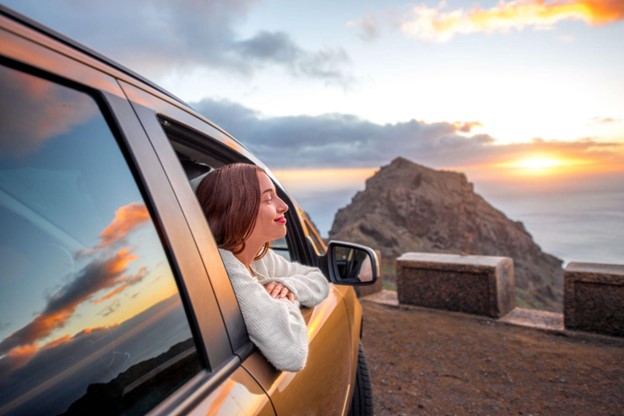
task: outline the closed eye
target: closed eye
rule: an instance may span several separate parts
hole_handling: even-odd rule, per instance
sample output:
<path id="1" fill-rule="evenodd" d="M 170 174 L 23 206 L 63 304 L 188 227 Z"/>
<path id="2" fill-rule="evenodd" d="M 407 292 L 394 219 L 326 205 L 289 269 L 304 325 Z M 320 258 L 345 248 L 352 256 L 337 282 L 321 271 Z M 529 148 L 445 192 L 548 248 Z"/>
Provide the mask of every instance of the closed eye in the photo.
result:
<path id="1" fill-rule="evenodd" d="M 263 197 L 263 202 L 268 202 L 272 201 L 274 196 L 273 194 L 273 190 L 272 189 L 268 189 L 264 191 L 262 195 Z"/>

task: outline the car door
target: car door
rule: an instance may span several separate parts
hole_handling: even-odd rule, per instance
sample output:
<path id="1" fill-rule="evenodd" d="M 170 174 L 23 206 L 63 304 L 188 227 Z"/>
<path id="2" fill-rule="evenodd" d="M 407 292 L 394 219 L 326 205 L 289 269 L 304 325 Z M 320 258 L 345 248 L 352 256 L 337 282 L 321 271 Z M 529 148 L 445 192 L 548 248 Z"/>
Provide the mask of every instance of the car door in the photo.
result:
<path id="1" fill-rule="evenodd" d="M 251 348 L 238 307 L 233 300 L 233 291 L 221 264 L 214 264 L 214 259 L 205 258 L 206 267 L 212 267 L 210 278 L 232 339 L 233 348 L 242 356 L 243 366 L 263 387 L 270 397 L 278 415 L 305 414 L 345 414 L 349 400 L 355 363 L 353 351 L 357 349 L 352 336 L 354 329 L 345 302 L 345 295 L 350 289 L 332 285 L 328 298 L 322 303 L 313 308 L 304 308 L 302 312 L 307 323 L 310 348 L 308 363 L 304 371 L 293 373 L 276 371 L 256 349 Z M 270 172 L 262 162 L 226 133 L 168 97 L 123 84 L 124 90 L 132 103 L 160 158 L 167 171 L 168 177 L 184 210 L 201 252 L 204 244 L 214 244 L 208 226 L 180 162 L 180 158 L 213 167 L 236 161 L 244 161 L 256 164 Z M 297 207 L 287 196 L 277 181 L 273 178 L 280 193 L 290 206 L 288 217 L 289 229 L 287 237 L 290 257 L 294 260 L 310 263 L 304 256 L 306 252 L 305 235 L 300 226 Z"/>
<path id="2" fill-rule="evenodd" d="M 4 117 L 0 129 L 0 274 L 0 414 L 173 414 L 197 411 L 219 414 L 275 414 L 265 392 L 240 364 L 240 359 L 235 355 L 203 261 L 160 162 L 116 79 L 125 75 L 104 62 L 52 38 L 31 21 L 25 26 L 2 8 L 0 18 L 0 95 Z M 215 247 L 205 246 L 205 255 L 219 255 Z"/>
<path id="3" fill-rule="evenodd" d="M 303 308 L 302 313 L 307 324 L 310 347 L 307 365 L 296 377 L 293 373 L 279 372 L 273 369 L 259 353 L 243 363 L 267 391 L 273 402 L 278 414 L 322 415 L 327 414 L 342 415 L 348 412 L 354 361 L 357 357 L 354 353 L 359 332 L 351 327 L 357 325 L 353 318 L 359 305 L 355 299 L 354 290 L 350 287 L 330 284 L 330 292 L 326 300 L 314 308 Z M 281 244 L 281 250 L 288 249 L 289 257 L 300 257 L 308 248 L 304 237 L 305 231 L 298 220 L 289 219 L 289 228 L 290 238 Z"/>

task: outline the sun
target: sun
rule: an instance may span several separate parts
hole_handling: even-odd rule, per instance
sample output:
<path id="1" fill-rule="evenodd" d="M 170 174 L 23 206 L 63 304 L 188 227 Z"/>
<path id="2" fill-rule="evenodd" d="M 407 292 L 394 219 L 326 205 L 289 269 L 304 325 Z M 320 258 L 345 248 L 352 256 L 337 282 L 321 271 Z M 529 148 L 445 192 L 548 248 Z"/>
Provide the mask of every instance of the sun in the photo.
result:
<path id="1" fill-rule="evenodd" d="M 498 168 L 503 168 L 509 174 L 516 176 L 549 176 L 576 172 L 586 168 L 591 165 L 591 161 L 557 155 L 547 154 L 537 155 L 526 155 L 515 160 L 494 165 Z"/>
<path id="2" fill-rule="evenodd" d="M 531 157 L 517 161 L 518 162 L 513 163 L 513 166 L 521 169 L 525 169 L 536 173 L 545 172 L 553 169 L 559 167 L 563 166 L 566 164 L 563 160 L 550 157 L 540 156 L 535 157 Z"/>

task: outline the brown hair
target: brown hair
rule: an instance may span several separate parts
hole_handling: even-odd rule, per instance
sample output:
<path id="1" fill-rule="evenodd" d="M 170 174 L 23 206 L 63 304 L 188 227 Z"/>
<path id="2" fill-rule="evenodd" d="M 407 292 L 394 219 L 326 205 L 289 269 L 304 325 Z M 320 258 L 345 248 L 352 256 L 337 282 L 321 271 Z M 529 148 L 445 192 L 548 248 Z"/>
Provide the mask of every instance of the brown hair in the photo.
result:
<path id="1" fill-rule="evenodd" d="M 235 254 L 241 253 L 245 248 L 245 241 L 253 231 L 260 206 L 260 186 L 256 172 L 264 172 L 264 170 L 254 165 L 242 163 L 234 163 L 214 170 L 204 177 L 197 188 L 196 194 L 217 243 L 218 247 L 231 251 Z M 269 244 L 267 242 L 255 259 L 262 258 L 267 252 Z"/>

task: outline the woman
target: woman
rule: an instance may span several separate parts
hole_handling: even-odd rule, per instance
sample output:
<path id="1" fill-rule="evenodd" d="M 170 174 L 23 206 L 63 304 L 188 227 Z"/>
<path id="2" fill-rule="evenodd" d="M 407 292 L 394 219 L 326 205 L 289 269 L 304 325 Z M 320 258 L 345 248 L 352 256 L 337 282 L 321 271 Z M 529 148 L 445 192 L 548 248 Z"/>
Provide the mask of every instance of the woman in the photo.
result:
<path id="1" fill-rule="evenodd" d="M 248 164 L 236 163 L 214 170 L 203 179 L 197 189 L 197 196 L 214 235 L 237 298 L 250 338 L 265 356 L 278 370 L 298 372 L 305 366 L 308 350 L 307 327 L 300 311 L 300 305 L 311 307 L 318 304 L 327 296 L 329 288 L 326 279 L 319 269 L 289 262 L 269 249 L 269 243 L 286 235 L 286 220 L 284 215 L 289 207 L 277 195 L 274 184 L 261 168 Z"/>

